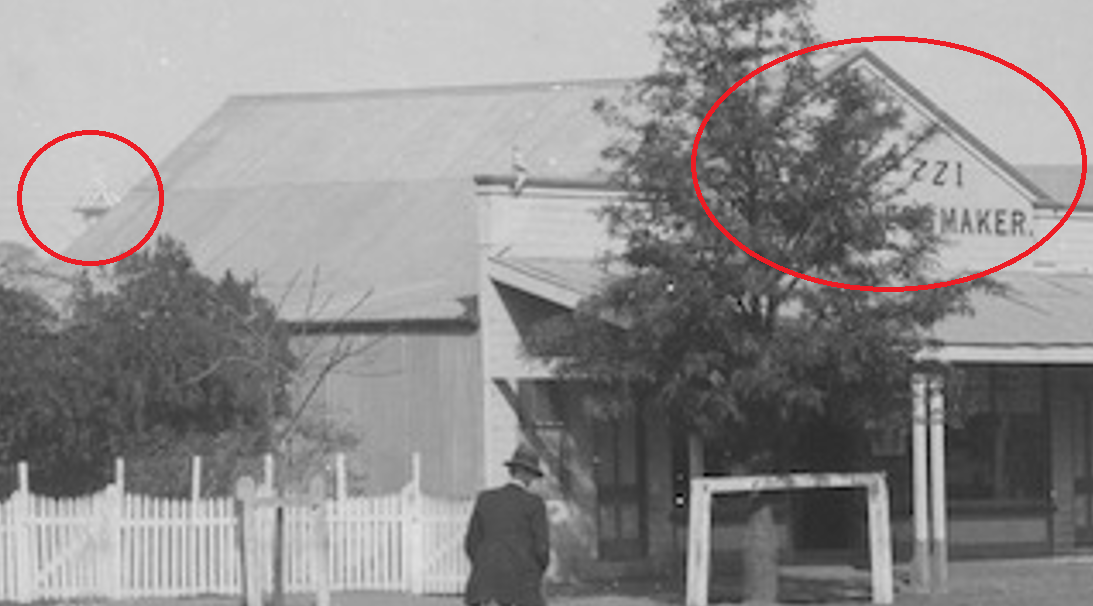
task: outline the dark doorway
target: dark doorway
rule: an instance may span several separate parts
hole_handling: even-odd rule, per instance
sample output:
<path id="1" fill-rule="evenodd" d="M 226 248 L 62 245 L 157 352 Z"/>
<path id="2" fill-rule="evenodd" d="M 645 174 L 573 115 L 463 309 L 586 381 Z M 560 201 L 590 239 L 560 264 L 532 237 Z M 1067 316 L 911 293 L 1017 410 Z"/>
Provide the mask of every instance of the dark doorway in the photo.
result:
<path id="1" fill-rule="evenodd" d="M 1074 526 L 1076 547 L 1088 547 L 1093 545 L 1093 399 L 1090 399 L 1087 384 L 1074 407 L 1073 442 L 1074 494 Z"/>
<path id="2" fill-rule="evenodd" d="M 642 425 L 635 414 L 627 418 L 594 421 L 594 440 L 595 454 L 594 467 L 597 492 L 597 521 L 599 553 L 602 558 L 610 560 L 623 560 L 643 557 L 645 553 L 644 486 L 642 435 Z"/>

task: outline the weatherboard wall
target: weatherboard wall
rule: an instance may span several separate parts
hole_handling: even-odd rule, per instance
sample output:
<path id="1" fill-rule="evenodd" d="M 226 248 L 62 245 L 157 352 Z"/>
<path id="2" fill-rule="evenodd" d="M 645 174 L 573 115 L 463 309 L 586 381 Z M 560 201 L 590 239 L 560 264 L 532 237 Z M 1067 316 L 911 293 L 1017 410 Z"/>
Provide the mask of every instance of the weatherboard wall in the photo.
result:
<path id="1" fill-rule="evenodd" d="M 346 453 L 350 490 L 359 494 L 386 494 L 401 489 L 410 479 L 412 453 L 421 453 L 423 491 L 433 496 L 470 497 L 482 484 L 482 418 L 479 347 L 477 334 L 469 330 L 425 333 L 409 331 L 349 335 L 357 343 L 374 343 L 369 349 L 339 365 L 325 380 L 307 414 L 311 420 L 327 423 L 337 448 Z M 344 336 L 309 337 L 309 348 L 317 338 L 325 348 Z"/>
<path id="2" fill-rule="evenodd" d="M 594 435 L 585 400 L 592 396 L 577 383 L 557 381 L 546 363 L 528 356 L 524 346 L 530 327 L 539 321 L 571 310 L 543 291 L 530 292 L 491 275 L 491 259 L 537 259 L 589 261 L 598 257 L 611 245 L 606 226 L 597 213 L 611 197 L 603 191 L 570 188 L 514 190 L 508 187 L 481 187 L 479 193 L 482 266 L 480 301 L 484 378 L 484 464 L 487 485 L 495 485 L 507 479 L 503 464 L 519 441 L 531 442 L 541 451 L 548 476 L 544 485 L 553 529 L 556 564 L 551 569 L 552 579 L 613 577 L 622 574 L 649 573 L 671 561 L 674 546 L 669 516 L 672 493 L 668 438 L 663 420 L 648 420 L 643 426 L 646 447 L 642 474 L 645 479 L 643 501 L 646 544 L 645 556 L 630 561 L 611 561 L 598 552 L 596 465 Z"/>

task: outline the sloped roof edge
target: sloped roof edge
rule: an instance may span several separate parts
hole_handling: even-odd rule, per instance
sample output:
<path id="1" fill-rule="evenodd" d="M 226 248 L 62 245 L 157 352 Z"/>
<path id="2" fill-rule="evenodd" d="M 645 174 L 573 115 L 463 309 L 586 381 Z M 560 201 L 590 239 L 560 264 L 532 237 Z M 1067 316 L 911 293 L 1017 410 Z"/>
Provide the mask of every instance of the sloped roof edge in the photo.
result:
<path id="1" fill-rule="evenodd" d="M 592 294 L 564 280 L 541 271 L 537 271 L 531 265 L 508 260 L 502 257 L 491 257 L 489 261 L 488 274 L 490 278 L 569 309 L 575 309 L 579 301 L 585 297 Z"/>
<path id="2" fill-rule="evenodd" d="M 916 103 L 936 118 L 944 128 L 965 142 L 1017 183 L 1033 196 L 1033 206 L 1037 208 L 1069 208 L 1070 204 L 1063 204 L 1055 200 L 1038 185 L 1018 170 L 936 104 L 920 90 L 877 55 L 867 48 L 859 48 L 837 61 L 825 71 L 830 75 L 847 68 L 859 61 L 866 61 L 906 94 Z"/>

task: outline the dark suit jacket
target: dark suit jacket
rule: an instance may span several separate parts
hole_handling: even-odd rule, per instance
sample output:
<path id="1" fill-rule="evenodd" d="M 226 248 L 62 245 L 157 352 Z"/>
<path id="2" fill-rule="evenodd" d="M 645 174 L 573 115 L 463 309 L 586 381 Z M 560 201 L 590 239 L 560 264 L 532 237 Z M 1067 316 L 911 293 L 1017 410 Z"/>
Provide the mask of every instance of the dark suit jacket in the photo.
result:
<path id="1" fill-rule="evenodd" d="M 545 504 L 541 498 L 514 484 L 509 484 L 503 487 L 479 493 L 464 541 L 464 549 L 473 566 L 464 596 L 466 604 L 484 604 L 491 601 L 518 606 L 541 606 L 545 604 L 541 588 L 543 575 L 549 563 L 549 534 Z"/>

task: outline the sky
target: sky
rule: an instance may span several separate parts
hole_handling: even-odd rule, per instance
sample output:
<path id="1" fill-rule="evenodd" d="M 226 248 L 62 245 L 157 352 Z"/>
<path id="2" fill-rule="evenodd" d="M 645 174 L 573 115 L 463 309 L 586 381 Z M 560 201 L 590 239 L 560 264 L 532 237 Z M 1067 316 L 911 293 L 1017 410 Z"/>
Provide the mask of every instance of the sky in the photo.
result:
<path id="1" fill-rule="evenodd" d="M 231 95 L 273 92 L 311 92 L 641 76 L 655 69 L 659 51 L 650 38 L 662 0 L 323 0 L 0 0 L 0 239 L 33 245 L 18 216 L 16 196 L 20 176 L 31 157 L 52 139 L 75 130 L 103 130 L 121 135 L 142 148 L 155 162 L 161 160 Z M 1081 127 L 1093 119 L 1093 87 L 1088 62 L 1093 56 L 1093 4 L 1084 0 L 1009 1 L 1005 0 L 817 0 L 814 21 L 824 39 L 887 35 L 928 37 L 959 43 L 992 53 L 1030 72 L 1061 97 Z M 1013 164 L 1081 164 L 1075 131 L 1058 106 L 1039 88 L 1005 67 L 961 51 L 908 43 L 876 43 L 872 50 Z M 61 253 L 84 225 L 71 208 L 98 182 L 120 193 L 150 173 L 146 162 L 124 144 L 104 137 L 78 137 L 52 147 L 30 168 L 24 188 L 24 209 L 31 228 L 46 245 Z"/>

